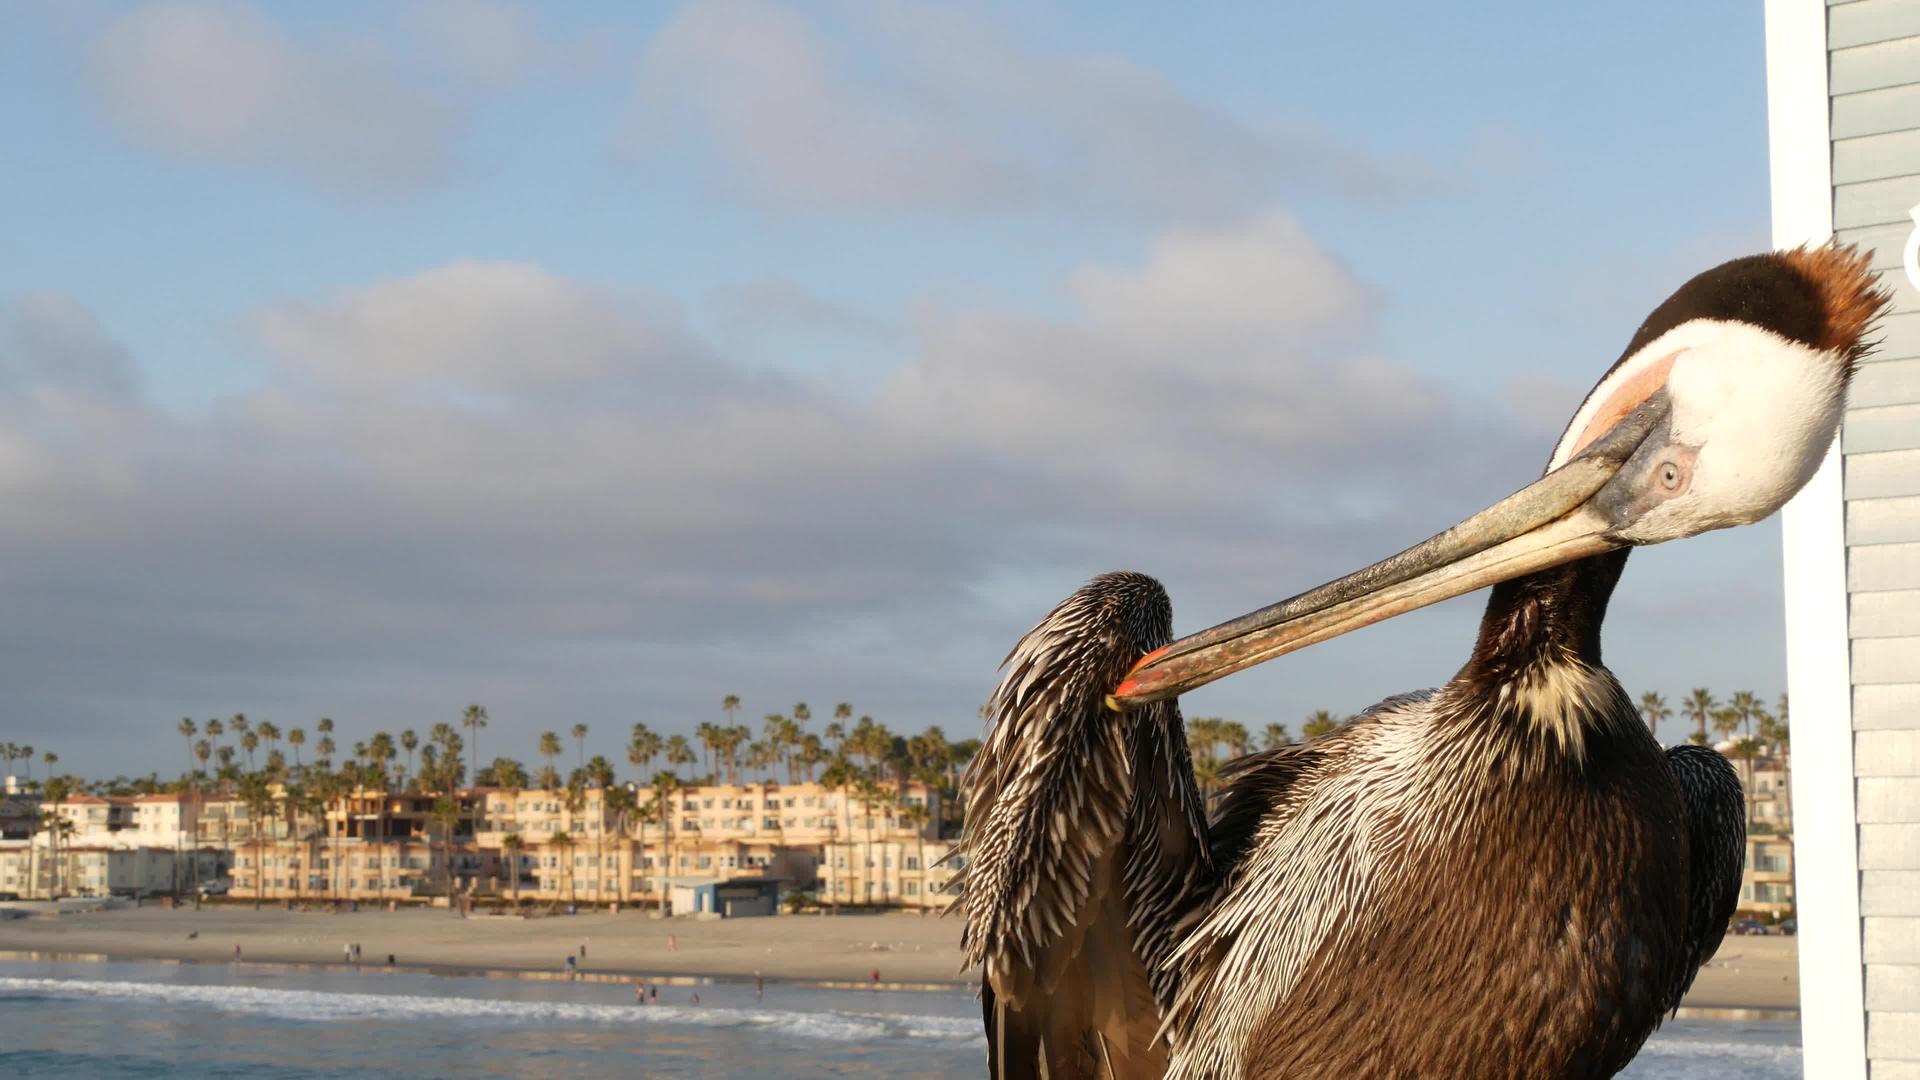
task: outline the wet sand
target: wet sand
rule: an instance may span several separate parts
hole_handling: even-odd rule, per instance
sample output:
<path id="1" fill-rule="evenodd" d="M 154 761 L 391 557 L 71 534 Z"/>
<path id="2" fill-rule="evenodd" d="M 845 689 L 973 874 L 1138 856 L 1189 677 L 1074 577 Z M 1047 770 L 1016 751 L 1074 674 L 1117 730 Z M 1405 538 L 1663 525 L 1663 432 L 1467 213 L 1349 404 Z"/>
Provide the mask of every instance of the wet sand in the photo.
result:
<path id="1" fill-rule="evenodd" d="M 806 915 L 707 921 L 650 918 L 646 913 L 558 915 L 526 918 L 477 914 L 464 919 L 440 909 L 345 913 L 293 912 L 229 904 L 171 910 L 149 907 L 0 920 L 0 951 L 103 954 L 118 957 L 218 962 L 231 960 L 236 943 L 244 961 L 342 964 L 344 944 L 358 942 L 364 965 L 381 966 L 392 952 L 401 967 L 563 973 L 569 952 L 586 974 L 632 976 L 700 976 L 866 984 L 877 969 L 886 984 L 961 985 L 958 919 L 914 914 Z M 1730 936 L 1697 979 L 1684 1008 L 1794 1010 L 1798 1001 L 1796 938 Z M 577 960 L 583 942 L 588 956 Z"/>

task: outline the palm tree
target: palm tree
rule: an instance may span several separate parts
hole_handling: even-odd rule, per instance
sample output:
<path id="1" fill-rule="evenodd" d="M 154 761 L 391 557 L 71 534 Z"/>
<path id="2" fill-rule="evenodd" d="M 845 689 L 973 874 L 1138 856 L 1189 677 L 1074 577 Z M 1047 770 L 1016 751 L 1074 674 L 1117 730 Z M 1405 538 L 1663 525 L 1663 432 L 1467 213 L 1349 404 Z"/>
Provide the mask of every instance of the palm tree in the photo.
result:
<path id="1" fill-rule="evenodd" d="M 1696 724 L 1696 729 L 1689 741 L 1697 745 L 1706 745 L 1708 741 L 1708 725 L 1718 707 L 1718 703 L 1711 691 L 1705 688 L 1694 688 L 1682 704 L 1683 713 Z"/>
<path id="2" fill-rule="evenodd" d="M 62 803 L 74 792 L 70 778 L 53 775 L 50 767 L 42 794 L 49 809 L 42 814 L 41 821 L 48 833 L 49 884 L 48 899 L 57 899 L 60 894 L 61 874 L 60 846 L 62 838 L 71 832 L 71 824 L 61 812 Z M 57 756 L 49 753 L 47 757 L 57 761 Z"/>
<path id="3" fill-rule="evenodd" d="M 420 740 L 416 732 L 411 729 L 404 729 L 399 736 L 400 747 L 408 754 L 407 769 L 409 774 L 417 775 L 414 770 L 415 758 L 415 753 L 420 744 Z"/>
<path id="4" fill-rule="evenodd" d="M 613 785 L 609 778 L 609 786 L 604 787 L 602 796 L 603 822 L 606 814 L 612 813 L 615 833 L 624 848 L 630 826 L 638 811 L 638 801 L 635 792 L 623 785 Z M 629 851 L 629 858 L 615 861 L 624 864 L 624 868 L 616 868 L 617 900 L 624 905 L 627 901 L 633 866 Z M 606 861 L 603 847 L 602 870 L 602 879 L 604 883 Z M 644 836 L 640 850 L 644 851 Z M 602 890 L 604 898 L 604 884 Z"/>
<path id="5" fill-rule="evenodd" d="M 845 884 L 850 902 L 852 898 L 852 837 L 850 803 L 847 789 L 854 777 L 855 770 L 852 764 L 844 755 L 835 754 L 821 774 L 820 782 L 827 787 L 839 789 L 846 828 L 844 834 L 847 839 L 846 867 L 847 873 L 839 877 Z M 838 914 L 839 890 L 835 889 L 830 897 L 833 913 Z M 829 861 L 833 856 L 830 842 L 828 853 Z"/>
<path id="6" fill-rule="evenodd" d="M 1751 691 L 1742 690 L 1734 692 L 1729 701 L 1729 707 L 1740 717 L 1742 736 L 1751 736 L 1753 718 L 1763 711 L 1758 697 Z"/>
<path id="7" fill-rule="evenodd" d="M 557 732 L 548 731 L 541 734 L 538 741 L 538 752 L 546 759 L 545 776 L 549 778 L 556 775 L 553 765 L 554 760 L 562 750 L 562 745 L 560 737 Z M 550 790 L 554 785 L 548 782 L 545 787 Z"/>
<path id="8" fill-rule="evenodd" d="M 924 832 L 930 815 L 924 800 L 916 803 L 911 802 L 906 805 L 904 814 L 914 829 L 917 847 L 916 866 L 921 875 L 920 890 L 920 906 L 924 915 L 931 898 L 931 880 L 925 857 Z"/>
<path id="9" fill-rule="evenodd" d="M 600 791 L 593 831 L 596 845 L 596 901 L 603 901 L 605 897 L 605 837 L 607 830 L 607 817 L 610 806 L 609 796 L 614 790 L 614 769 L 604 756 L 598 754 L 583 769 L 588 786 Z"/>
<path id="10" fill-rule="evenodd" d="M 679 766 L 696 763 L 697 757 L 685 735 L 674 734 L 667 740 L 665 754 L 666 759 L 677 775 Z"/>
<path id="11" fill-rule="evenodd" d="M 582 723 L 575 723 L 571 729 L 571 734 L 577 744 L 577 767 L 584 767 L 585 763 L 584 752 L 584 740 L 589 732 L 588 724 Z"/>
<path id="12" fill-rule="evenodd" d="M 728 694 L 723 696 L 721 706 L 728 725 L 731 726 L 737 713 L 741 706 L 741 702 L 739 696 L 735 694 Z"/>
<path id="13" fill-rule="evenodd" d="M 1330 733 L 1338 727 L 1339 722 L 1329 710 L 1321 709 L 1311 714 L 1303 724 L 1303 738 L 1310 739 L 1318 738 Z"/>
<path id="14" fill-rule="evenodd" d="M 1219 762 L 1211 757 L 1196 757 L 1193 761 L 1193 769 L 1196 783 L 1204 796 L 1210 797 L 1219 781 Z"/>
<path id="15" fill-rule="evenodd" d="M 855 790 L 863 809 L 865 841 L 865 860 L 868 879 L 865 888 L 867 901 L 871 902 L 873 889 L 871 879 L 874 868 L 872 857 L 873 834 L 873 807 L 883 799 L 884 794 L 876 780 L 870 775 L 863 775 L 856 781 Z M 882 894 L 884 900 L 885 890 L 885 876 L 882 874 Z"/>
<path id="16" fill-rule="evenodd" d="M 307 738 L 305 730 L 295 726 L 287 732 L 287 741 L 294 751 L 295 769 L 300 770 L 304 769 L 300 757 L 300 750 L 305 745 Z"/>
<path id="17" fill-rule="evenodd" d="M 695 737 L 699 742 L 705 755 L 703 762 L 709 764 L 708 771 L 709 783 L 717 779 L 717 751 L 721 728 L 709 722 L 703 721 L 696 726 Z"/>
<path id="18" fill-rule="evenodd" d="M 478 731 L 488 725 L 489 716 L 486 708 L 478 703 L 469 705 L 463 710 L 462 724 L 471 734 L 469 741 L 470 760 L 469 765 L 471 771 L 477 774 Z"/>
<path id="19" fill-rule="evenodd" d="M 1288 726 L 1280 723 L 1270 723 L 1265 726 L 1263 733 L 1263 749 L 1272 750 L 1288 744 L 1292 741 Z"/>
<path id="20" fill-rule="evenodd" d="M 193 740 L 198 727 L 192 718 L 182 718 L 176 729 L 184 739 L 189 757 L 189 775 L 193 770 Z M 11 743 L 6 746 L 8 762 L 8 770 L 11 771 L 11 763 L 15 756 L 15 749 Z"/>
<path id="21" fill-rule="evenodd" d="M 659 906 L 663 912 L 666 908 L 670 893 L 668 884 L 672 875 L 674 862 L 672 819 L 675 815 L 675 805 L 681 785 L 677 773 L 662 770 L 653 774 L 650 785 L 654 791 L 653 803 L 657 810 L 663 833 L 663 845 L 665 853 L 665 863 L 659 889 Z M 691 754 L 682 736 L 673 736 L 681 740 L 682 748 Z"/>
<path id="22" fill-rule="evenodd" d="M 395 744 L 390 734 L 378 731 L 368 743 L 366 755 L 370 766 L 365 776 L 378 791 L 379 803 L 376 814 L 377 839 L 376 856 L 382 869 L 376 880 L 376 897 L 383 900 L 387 877 L 386 868 L 389 864 L 387 819 L 390 810 L 391 796 L 386 765 L 395 754 Z"/>
<path id="23" fill-rule="evenodd" d="M 633 725 L 629 748 L 629 760 L 644 775 L 650 775 L 653 770 L 652 765 L 663 749 L 663 740 L 644 723 L 637 723 Z"/>
<path id="24" fill-rule="evenodd" d="M 443 839 L 443 857 L 446 882 L 446 893 L 449 909 L 453 911 L 454 878 L 452 857 L 454 853 L 453 832 L 460 815 L 459 801 L 452 794 L 443 794 L 436 799 L 431 812 L 432 821 L 439 826 Z"/>
<path id="25" fill-rule="evenodd" d="M 1650 733 L 1658 741 L 1658 726 L 1661 721 L 1671 717 L 1672 711 L 1661 694 L 1654 691 L 1643 692 L 1638 708 L 1649 725 Z"/>
<path id="26" fill-rule="evenodd" d="M 1739 727 L 1740 717 L 1738 711 L 1730 707 L 1722 707 L 1715 710 L 1712 715 L 1712 725 L 1715 732 L 1725 741 Z"/>
<path id="27" fill-rule="evenodd" d="M 561 831 L 553 834 L 549 839 L 549 845 L 561 849 L 560 863 L 562 871 L 565 875 L 566 886 L 570 905 L 574 901 L 574 881 L 572 870 L 570 853 L 574 842 L 569 833 Z"/>
<path id="28" fill-rule="evenodd" d="M 507 856 L 509 879 L 513 905 L 518 908 L 519 864 L 520 855 L 525 846 L 524 840 L 518 832 L 505 834 L 502 840 L 502 847 Z"/>
<path id="29" fill-rule="evenodd" d="M 273 804 L 273 795 L 267 779 L 261 773 L 251 772 L 242 779 L 240 791 L 242 802 L 248 809 L 250 829 L 254 849 L 255 889 L 254 906 L 257 911 L 262 902 L 267 871 L 263 851 L 262 823 Z M 253 732 L 248 732 L 247 737 L 252 736 Z"/>

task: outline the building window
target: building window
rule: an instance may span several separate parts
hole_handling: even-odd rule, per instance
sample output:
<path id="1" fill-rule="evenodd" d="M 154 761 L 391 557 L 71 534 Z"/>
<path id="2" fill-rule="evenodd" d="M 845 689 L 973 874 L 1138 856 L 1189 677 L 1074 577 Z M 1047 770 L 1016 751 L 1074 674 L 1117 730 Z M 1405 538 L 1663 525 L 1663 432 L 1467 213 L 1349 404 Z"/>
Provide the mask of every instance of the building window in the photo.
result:
<path id="1" fill-rule="evenodd" d="M 919 870 L 919 859 L 915 856 L 905 856 L 903 860 L 904 868 L 908 870 Z"/>
<path id="2" fill-rule="evenodd" d="M 919 891 L 917 882 L 911 881 L 906 881 L 903 887 L 904 894 L 910 896 L 917 896 Z"/>

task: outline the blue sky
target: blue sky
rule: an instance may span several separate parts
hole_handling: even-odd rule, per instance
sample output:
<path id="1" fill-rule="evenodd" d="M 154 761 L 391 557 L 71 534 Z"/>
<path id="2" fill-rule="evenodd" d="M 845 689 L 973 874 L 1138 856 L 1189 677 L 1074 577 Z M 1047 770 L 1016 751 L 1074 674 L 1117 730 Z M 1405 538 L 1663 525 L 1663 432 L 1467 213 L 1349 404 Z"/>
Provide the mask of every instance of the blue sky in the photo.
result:
<path id="1" fill-rule="evenodd" d="M 480 699 L 495 715 L 482 752 L 530 754 L 536 732 L 586 721 L 610 753 L 633 721 L 686 731 L 737 692 L 750 715 L 844 700 L 896 727 L 969 733 L 1002 653 L 1033 619 L 1093 571 L 1128 565 L 1163 577 L 1183 630 L 1196 629 L 1405 546 L 1529 479 L 1573 406 L 1654 304 L 1694 271 L 1766 245 L 1765 96 L 1760 13 L 1748 4 L 1361 8 L 1349 5 L 778 5 L 194 4 L 0 4 L 0 237 L 0 552 L 11 598 L 0 618 L 0 738 L 51 749 L 86 773 L 172 767 L 174 719 L 246 712 L 291 727 L 330 714 L 348 731 L 430 726 Z M 1782 689 L 1777 523 L 1636 554 L 1609 625 L 1608 658 L 1630 689 Z M 1466 655 L 1479 602 L 1469 597 L 1207 688 L 1187 708 L 1260 725 L 1444 680 Z"/>

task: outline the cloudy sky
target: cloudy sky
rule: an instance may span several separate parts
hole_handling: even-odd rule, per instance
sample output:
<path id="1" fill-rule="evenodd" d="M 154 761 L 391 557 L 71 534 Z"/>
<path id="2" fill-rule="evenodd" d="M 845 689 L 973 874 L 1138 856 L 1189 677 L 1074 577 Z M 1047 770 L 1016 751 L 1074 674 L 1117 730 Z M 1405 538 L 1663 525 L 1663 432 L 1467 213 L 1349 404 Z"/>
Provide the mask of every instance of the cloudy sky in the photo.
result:
<path id="1" fill-rule="evenodd" d="M 1136 567 L 1167 582 L 1182 631 L 1198 629 L 1408 545 L 1532 478 L 1570 410 L 1652 306 L 1692 272 L 1767 244 L 1761 13 L 1752 5 L 1288 5 L 757 3 L 541 8 L 511 4 L 0 3 L 0 740 L 30 743 L 81 773 L 179 771 L 178 718 L 246 713 L 290 728 L 330 714 L 350 737 L 455 719 L 470 700 L 492 710 L 481 751 L 531 757 L 537 731 L 587 722 L 610 754 L 634 721 L 686 732 L 736 692 L 747 715 L 845 701 L 895 727 L 970 733 L 1004 651 L 1050 604 L 1097 570 Z M 1609 624 L 1608 658 L 1630 689 L 1782 689 L 1777 523 L 1636 554 Z M 1479 600 L 1470 597 L 1207 687 L 1186 708 L 1259 726 L 1443 681 L 1467 654 Z"/>

